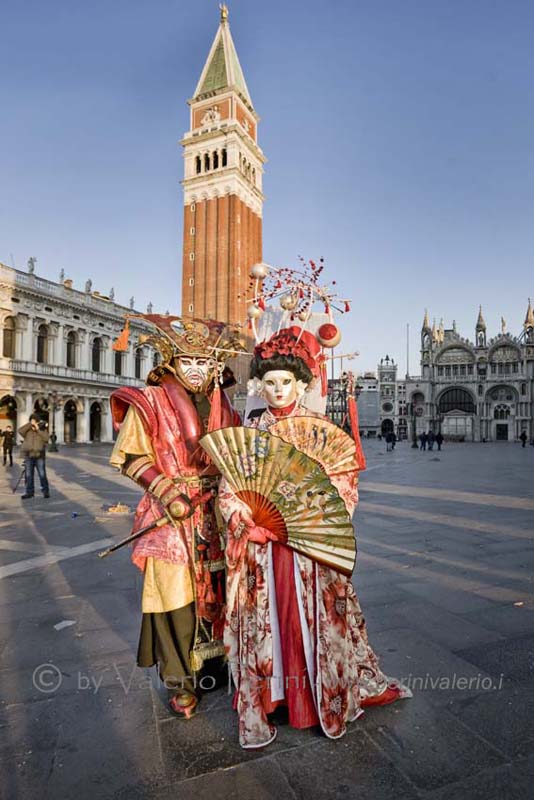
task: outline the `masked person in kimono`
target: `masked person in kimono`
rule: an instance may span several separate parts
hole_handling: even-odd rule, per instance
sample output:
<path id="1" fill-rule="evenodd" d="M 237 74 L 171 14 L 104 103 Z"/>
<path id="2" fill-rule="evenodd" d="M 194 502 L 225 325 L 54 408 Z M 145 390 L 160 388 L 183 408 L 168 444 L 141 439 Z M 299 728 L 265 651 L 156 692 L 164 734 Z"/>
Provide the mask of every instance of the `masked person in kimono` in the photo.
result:
<path id="1" fill-rule="evenodd" d="M 224 612 L 224 559 L 221 520 L 217 518 L 213 504 L 220 477 L 197 443 L 206 430 L 239 423 L 239 416 L 233 409 L 223 388 L 234 384 L 232 372 L 223 366 L 225 359 L 243 350 L 235 333 L 221 322 L 182 319 L 173 315 L 137 315 L 154 325 L 155 334 L 143 339 L 162 353 L 162 363 L 149 372 L 145 389 L 125 387 L 112 393 L 111 404 L 114 426 L 119 432 L 110 461 L 145 491 L 136 510 L 133 533 L 165 516 L 167 523 L 155 528 L 135 540 L 131 561 L 143 572 L 142 621 L 137 660 L 139 667 L 158 666 L 160 678 L 170 691 L 170 710 L 188 719 L 193 715 L 199 698 L 196 678 L 205 660 L 224 655 L 223 636 Z M 127 327 L 113 347 L 120 350 L 127 342 Z"/>
<path id="2" fill-rule="evenodd" d="M 269 744 L 276 737 L 276 729 L 268 716 L 280 704 L 287 706 L 290 725 L 296 729 L 319 725 L 327 737 L 335 739 L 344 735 L 347 723 L 361 715 L 366 706 L 390 703 L 410 695 L 409 691 L 382 673 L 368 639 L 365 621 L 350 578 L 276 541 L 270 531 L 255 524 L 249 507 L 238 498 L 223 477 L 219 491 L 219 505 L 228 525 L 226 554 L 228 604 L 225 629 L 225 643 L 234 681 L 237 688 L 234 700 L 239 716 L 239 741 L 243 748 L 258 748 Z M 322 417 L 300 406 L 305 390 L 320 373 L 320 345 L 312 334 L 294 326 L 282 330 L 255 348 L 250 374 L 257 393 L 266 401 L 267 408 L 246 421 L 247 425 L 264 430 L 284 418 L 292 416 L 314 416 L 318 418 L 318 434 Z M 330 477 L 351 516 L 357 502 L 358 466 L 356 462 L 352 473 Z"/>

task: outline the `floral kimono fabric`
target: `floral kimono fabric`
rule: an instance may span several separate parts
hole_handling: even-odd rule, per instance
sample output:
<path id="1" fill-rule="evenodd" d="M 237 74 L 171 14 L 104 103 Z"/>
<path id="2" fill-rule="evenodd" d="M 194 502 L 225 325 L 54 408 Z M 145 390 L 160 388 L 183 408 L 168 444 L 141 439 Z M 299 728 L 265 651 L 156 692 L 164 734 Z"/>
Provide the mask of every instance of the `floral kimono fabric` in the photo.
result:
<path id="1" fill-rule="evenodd" d="M 288 705 L 290 724 L 297 728 L 318 724 L 329 738 L 340 738 L 345 732 L 347 723 L 362 714 L 362 700 L 380 695 L 388 689 L 388 679 L 379 669 L 377 658 L 368 642 L 366 627 L 356 592 L 349 578 L 273 541 L 262 545 L 246 541 L 239 526 L 232 524 L 237 512 L 248 510 L 223 478 L 219 491 L 219 503 L 223 515 L 228 522 L 227 571 L 227 608 L 224 641 L 236 689 L 240 744 L 246 748 L 262 747 L 275 738 L 277 731 L 267 715 L 280 704 Z M 356 498 L 355 481 L 338 488 L 350 512 Z M 266 411 L 259 421 L 258 427 L 268 427 L 269 415 Z"/>

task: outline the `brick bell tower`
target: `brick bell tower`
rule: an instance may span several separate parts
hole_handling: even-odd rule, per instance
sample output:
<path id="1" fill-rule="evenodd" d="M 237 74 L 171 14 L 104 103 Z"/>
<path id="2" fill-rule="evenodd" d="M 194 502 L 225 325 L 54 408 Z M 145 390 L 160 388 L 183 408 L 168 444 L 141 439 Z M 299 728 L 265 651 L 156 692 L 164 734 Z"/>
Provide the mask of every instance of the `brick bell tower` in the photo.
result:
<path id="1" fill-rule="evenodd" d="M 190 128 L 182 140 L 185 161 L 182 296 L 182 315 L 215 319 L 231 323 L 245 323 L 250 266 L 262 260 L 262 175 L 265 158 L 257 143 L 258 116 L 254 109 L 230 32 L 227 7 L 222 4 L 219 27 L 190 105 Z"/>

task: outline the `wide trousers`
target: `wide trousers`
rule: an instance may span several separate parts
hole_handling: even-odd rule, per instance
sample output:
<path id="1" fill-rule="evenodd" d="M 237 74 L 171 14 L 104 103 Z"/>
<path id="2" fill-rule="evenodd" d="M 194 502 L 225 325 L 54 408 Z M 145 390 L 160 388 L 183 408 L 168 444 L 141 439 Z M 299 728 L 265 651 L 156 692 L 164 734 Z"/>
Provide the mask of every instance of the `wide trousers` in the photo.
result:
<path id="1" fill-rule="evenodd" d="M 190 653 L 194 644 L 195 626 L 195 604 L 191 603 L 183 608 L 161 613 L 146 613 L 142 615 L 142 624 L 137 659 L 138 667 L 149 667 L 158 665 L 159 677 L 170 690 L 186 689 L 194 694 L 195 683 L 190 666 Z"/>

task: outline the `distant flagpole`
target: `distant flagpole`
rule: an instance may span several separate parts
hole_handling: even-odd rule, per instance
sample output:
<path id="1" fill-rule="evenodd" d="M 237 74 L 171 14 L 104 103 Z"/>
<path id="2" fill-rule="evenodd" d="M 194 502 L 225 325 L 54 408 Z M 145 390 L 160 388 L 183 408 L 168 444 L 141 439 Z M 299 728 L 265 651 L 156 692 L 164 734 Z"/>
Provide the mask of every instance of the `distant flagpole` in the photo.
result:
<path id="1" fill-rule="evenodd" d="M 410 378 L 409 361 L 409 323 L 407 323 L 406 328 L 406 353 L 407 357 L 406 374 L 406 378 Z"/>

